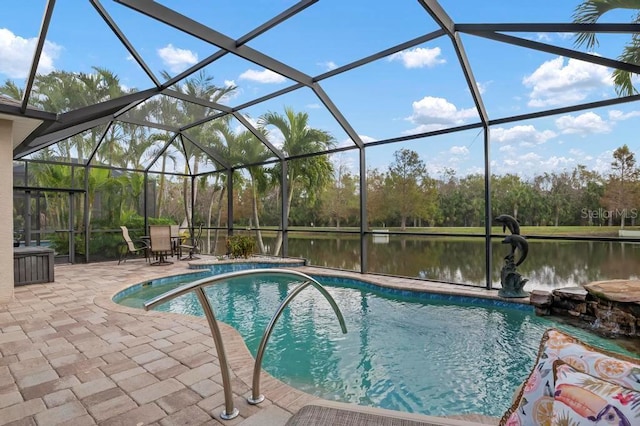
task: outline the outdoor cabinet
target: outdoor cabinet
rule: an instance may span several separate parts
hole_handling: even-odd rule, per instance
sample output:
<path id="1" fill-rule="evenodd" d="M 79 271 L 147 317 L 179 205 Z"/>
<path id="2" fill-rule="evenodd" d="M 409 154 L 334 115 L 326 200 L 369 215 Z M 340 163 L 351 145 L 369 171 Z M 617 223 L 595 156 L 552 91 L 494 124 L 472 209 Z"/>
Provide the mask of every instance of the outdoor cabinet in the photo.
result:
<path id="1" fill-rule="evenodd" d="M 14 249 L 14 286 L 28 284 L 54 282 L 54 250 L 46 247 L 18 247 Z"/>

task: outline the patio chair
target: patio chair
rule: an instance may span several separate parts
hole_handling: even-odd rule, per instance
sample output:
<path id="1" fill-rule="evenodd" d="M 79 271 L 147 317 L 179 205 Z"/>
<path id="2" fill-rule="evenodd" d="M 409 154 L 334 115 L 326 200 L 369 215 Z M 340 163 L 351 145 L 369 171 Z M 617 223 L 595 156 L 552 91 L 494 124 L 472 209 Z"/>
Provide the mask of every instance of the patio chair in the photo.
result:
<path id="1" fill-rule="evenodd" d="M 179 225 L 170 225 L 171 232 L 171 236 L 172 256 L 176 254 L 179 259 L 181 255 L 180 245 L 181 241 L 181 239 Z"/>
<path id="2" fill-rule="evenodd" d="M 184 250 L 188 250 L 189 255 L 180 260 L 196 260 L 200 258 L 193 255 L 200 252 L 200 243 L 202 232 L 203 225 L 201 223 L 198 229 L 196 233 L 193 228 L 191 234 L 191 238 L 188 239 L 188 243 L 184 243 L 179 246 L 181 251 Z"/>
<path id="3" fill-rule="evenodd" d="M 143 240 L 132 240 L 129 233 L 127 226 L 120 226 L 122 234 L 124 241 L 119 247 L 119 251 L 120 253 L 118 265 L 122 262 L 126 261 L 129 255 L 137 255 L 143 253 L 147 262 L 149 259 L 148 251 L 149 247 L 147 243 Z"/>
<path id="4" fill-rule="evenodd" d="M 155 266 L 168 265 L 174 263 L 166 260 L 166 254 L 172 252 L 171 237 L 171 229 L 169 225 L 151 225 L 149 228 L 150 252 L 159 258 L 156 262 L 150 264 Z"/>

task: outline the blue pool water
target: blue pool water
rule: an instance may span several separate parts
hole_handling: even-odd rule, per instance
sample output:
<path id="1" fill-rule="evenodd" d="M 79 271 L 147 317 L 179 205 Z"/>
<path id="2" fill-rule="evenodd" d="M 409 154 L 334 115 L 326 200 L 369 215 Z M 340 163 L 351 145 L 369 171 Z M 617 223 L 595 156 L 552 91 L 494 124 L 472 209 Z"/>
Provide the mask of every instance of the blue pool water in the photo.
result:
<path id="1" fill-rule="evenodd" d="M 361 281 L 314 276 L 321 282 L 336 301 L 345 318 L 348 334 L 342 334 L 335 313 L 318 291 L 310 287 L 298 295 L 279 319 L 269 342 L 263 362 L 263 368 L 277 378 L 303 391 L 328 399 L 432 415 L 476 413 L 499 417 L 508 407 L 515 390 L 532 368 L 542 334 L 549 327 L 565 329 L 590 344 L 625 353 L 612 342 L 582 330 L 559 324 L 534 315 L 530 307 L 479 299 L 385 290 Z M 206 291 L 218 320 L 233 326 L 242 336 L 254 356 L 266 326 L 283 299 L 299 282 L 291 282 L 291 277 L 268 276 L 268 280 L 257 276 L 237 278 L 208 287 Z M 167 278 L 129 288 L 114 298 L 118 304 L 141 308 L 144 302 L 182 284 L 209 274 L 202 272 L 176 278 Z M 157 310 L 203 315 L 195 294 L 188 294 L 160 306 Z"/>

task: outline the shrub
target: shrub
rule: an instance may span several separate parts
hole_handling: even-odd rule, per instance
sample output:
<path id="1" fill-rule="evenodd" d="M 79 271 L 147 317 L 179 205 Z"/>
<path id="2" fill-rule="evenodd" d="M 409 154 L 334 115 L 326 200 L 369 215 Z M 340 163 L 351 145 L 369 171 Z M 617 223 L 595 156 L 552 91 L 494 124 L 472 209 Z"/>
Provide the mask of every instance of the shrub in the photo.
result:
<path id="1" fill-rule="evenodd" d="M 242 257 L 247 258 L 254 252 L 256 245 L 255 239 L 253 237 L 241 235 L 234 235 L 227 238 L 226 242 L 227 252 L 234 258 Z"/>

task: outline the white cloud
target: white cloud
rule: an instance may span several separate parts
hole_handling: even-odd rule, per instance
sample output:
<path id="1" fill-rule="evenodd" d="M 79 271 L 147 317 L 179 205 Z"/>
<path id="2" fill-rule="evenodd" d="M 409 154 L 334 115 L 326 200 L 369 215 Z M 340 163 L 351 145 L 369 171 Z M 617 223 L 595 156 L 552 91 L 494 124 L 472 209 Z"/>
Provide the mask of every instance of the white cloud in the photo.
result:
<path id="1" fill-rule="evenodd" d="M 484 83 L 481 82 L 477 82 L 477 87 L 480 93 L 480 94 L 484 94 L 486 91 L 488 87 L 488 86 L 493 82 L 489 81 Z"/>
<path id="2" fill-rule="evenodd" d="M 584 100 L 591 92 L 604 86 L 612 86 L 611 74 L 605 67 L 570 58 L 566 64 L 562 56 L 544 63 L 530 75 L 523 79 L 523 83 L 526 87 L 531 88 L 528 105 L 532 107 L 543 107 L 576 103 Z"/>
<path id="3" fill-rule="evenodd" d="M 544 42 L 550 42 L 552 39 L 549 33 L 537 33 L 535 38 L 537 41 Z"/>
<path id="4" fill-rule="evenodd" d="M 273 126 L 269 126 L 267 130 L 267 138 L 272 144 L 274 146 L 279 149 L 281 149 L 284 144 L 285 138 L 282 132 L 277 128 Z"/>
<path id="5" fill-rule="evenodd" d="M 435 130 L 455 125 L 461 125 L 470 119 L 479 117 L 475 108 L 463 109 L 459 110 L 456 106 L 445 99 L 427 96 L 418 101 L 412 102 L 413 114 L 407 120 L 424 128 L 429 128 Z"/>
<path id="6" fill-rule="evenodd" d="M 566 169 L 572 167 L 576 163 L 575 159 L 571 158 L 563 157 L 552 156 L 552 157 L 540 162 L 541 169 L 546 170 L 557 170 Z"/>
<path id="7" fill-rule="evenodd" d="M 564 134 L 578 134 L 582 135 L 598 133 L 607 133 L 611 131 L 611 126 L 598 115 L 592 112 L 588 112 L 577 116 L 565 115 L 555 120 L 555 123 L 559 130 Z"/>
<path id="8" fill-rule="evenodd" d="M 366 144 L 367 143 L 376 141 L 378 139 L 365 135 L 358 135 L 362 141 L 362 142 Z M 339 145 L 339 147 L 352 146 L 355 144 L 351 138 L 346 138 L 346 139 L 342 141 Z"/>
<path id="9" fill-rule="evenodd" d="M 456 155 L 460 155 L 464 156 L 468 155 L 470 151 L 469 150 L 466 146 L 454 146 L 450 148 L 449 152 L 452 154 Z"/>
<path id="10" fill-rule="evenodd" d="M 392 61 L 397 60 L 401 61 L 406 68 L 412 68 L 433 67 L 437 65 L 446 63 L 446 60 L 440 58 L 441 50 L 438 46 L 432 49 L 426 48 L 417 48 L 399 52 L 392 54 L 387 60 Z"/>
<path id="11" fill-rule="evenodd" d="M 320 62 L 316 64 L 326 69 L 326 71 L 330 71 L 337 68 L 337 64 L 335 62 L 331 61 L 328 61 L 324 62 Z"/>
<path id="12" fill-rule="evenodd" d="M 4 74 L 11 78 L 26 78 L 29 73 L 37 41 L 37 37 L 26 39 L 16 35 L 8 29 L 0 28 L 0 69 L 0 74 Z M 47 74 L 55 69 L 54 62 L 58 57 L 62 47 L 55 43 L 49 41 L 45 41 L 38 66 L 38 73 L 43 74 Z"/>
<path id="13" fill-rule="evenodd" d="M 556 137 L 556 133 L 550 130 L 538 131 L 533 125 L 518 125 L 508 129 L 502 128 L 492 128 L 490 134 L 492 142 L 505 143 L 519 143 L 524 146 L 531 145 L 538 145 L 544 143 L 548 140 Z"/>
<path id="14" fill-rule="evenodd" d="M 403 135 L 410 135 L 422 133 L 426 133 L 444 129 L 444 128 L 448 127 L 442 124 L 421 124 L 423 125 L 418 125 L 418 126 L 408 130 L 402 132 Z"/>
<path id="15" fill-rule="evenodd" d="M 235 89 L 231 91 L 226 93 L 219 99 L 219 103 L 224 104 L 228 103 L 234 99 L 238 98 L 243 92 L 242 87 L 238 86 L 234 80 L 224 80 L 223 85 L 226 88 L 231 87 L 235 87 Z"/>
<path id="16" fill-rule="evenodd" d="M 541 156 L 535 153 L 531 152 L 530 152 L 523 155 L 519 156 L 519 158 L 521 161 L 530 163 L 539 161 L 541 158 Z"/>
<path id="17" fill-rule="evenodd" d="M 321 107 L 321 105 L 317 103 L 313 103 L 311 104 L 307 104 L 305 107 L 308 109 L 320 109 Z"/>
<path id="18" fill-rule="evenodd" d="M 156 50 L 163 63 L 171 72 L 178 73 L 185 70 L 188 66 L 196 64 L 198 61 L 198 55 L 195 53 L 187 49 L 182 49 L 174 47 L 171 43 L 166 46 Z"/>
<path id="19" fill-rule="evenodd" d="M 614 121 L 621 121 L 640 116 L 640 111 L 633 111 L 626 113 L 623 112 L 619 110 L 613 110 L 609 111 L 609 119 L 613 120 Z"/>
<path id="20" fill-rule="evenodd" d="M 287 80 L 286 78 L 270 70 L 265 69 L 261 71 L 250 69 L 241 74 L 238 79 L 245 80 L 253 81 L 255 82 L 268 84 L 275 83 L 281 83 Z"/>
<path id="21" fill-rule="evenodd" d="M 257 120 L 246 114 L 242 114 L 243 118 L 245 119 L 256 129 L 259 127 L 258 120 Z M 238 134 L 246 130 L 248 130 L 249 129 L 242 124 L 243 123 L 237 122 L 237 124 L 233 129 L 234 134 Z"/>

